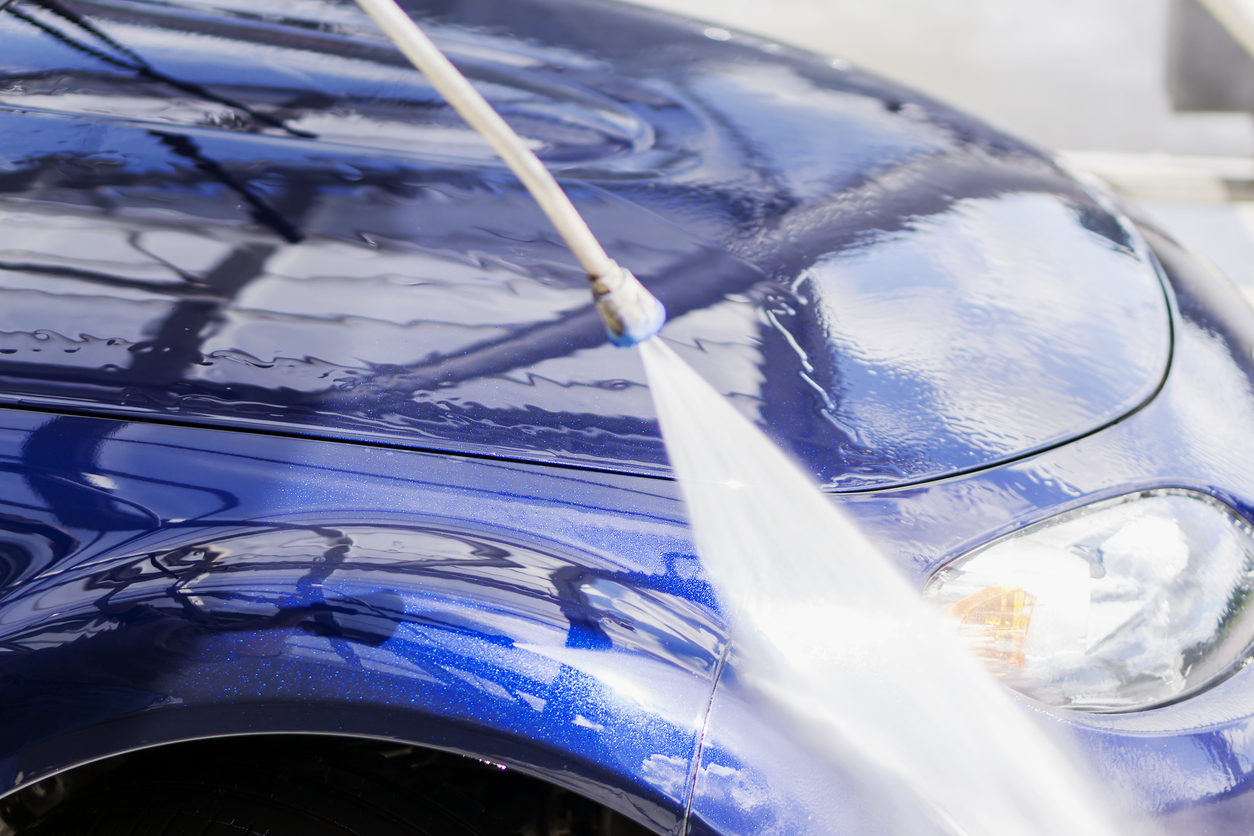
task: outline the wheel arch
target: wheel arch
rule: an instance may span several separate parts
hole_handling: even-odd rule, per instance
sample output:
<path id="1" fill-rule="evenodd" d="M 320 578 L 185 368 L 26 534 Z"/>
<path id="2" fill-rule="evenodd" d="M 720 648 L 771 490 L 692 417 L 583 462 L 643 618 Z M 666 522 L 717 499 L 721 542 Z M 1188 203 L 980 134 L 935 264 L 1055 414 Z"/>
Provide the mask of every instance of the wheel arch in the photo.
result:
<path id="1" fill-rule="evenodd" d="M 675 589 L 654 577 L 455 527 L 326 519 L 193 531 L 28 583 L 0 609 L 5 644 L 28 649 L 0 660 L 0 706 L 18 720 L 1 731 L 0 783 L 13 792 L 70 769 L 152 747 L 261 734 L 306 735 L 399 742 L 498 763 L 594 801 L 658 833 L 679 833 L 691 783 L 699 735 L 725 641 L 716 615 L 691 590 Z"/>
<path id="2" fill-rule="evenodd" d="M 642 827 L 638 816 L 629 817 L 585 793 L 596 785 L 583 782 L 576 788 L 558 772 L 540 776 L 479 757 L 378 737 L 336 734 L 264 733 L 205 737 L 139 747 L 61 770 L 0 799 L 0 827 L 20 830 L 65 804 L 77 805 L 104 797 L 116 805 L 120 794 L 130 792 L 143 802 L 143 776 L 182 775 L 215 760 L 253 770 L 251 778 L 229 768 L 230 785 L 265 795 L 265 773 L 278 775 L 319 762 L 342 768 L 348 766 L 359 787 L 363 776 L 373 795 L 392 794 L 404 810 L 406 797 L 432 809 L 445 821 L 462 823 L 466 833 L 481 836 L 529 833 L 539 836 L 580 833 L 590 836 L 646 836 L 657 831 L 652 819 Z M 354 792 L 352 783 L 341 788 L 332 782 L 337 791 Z"/>

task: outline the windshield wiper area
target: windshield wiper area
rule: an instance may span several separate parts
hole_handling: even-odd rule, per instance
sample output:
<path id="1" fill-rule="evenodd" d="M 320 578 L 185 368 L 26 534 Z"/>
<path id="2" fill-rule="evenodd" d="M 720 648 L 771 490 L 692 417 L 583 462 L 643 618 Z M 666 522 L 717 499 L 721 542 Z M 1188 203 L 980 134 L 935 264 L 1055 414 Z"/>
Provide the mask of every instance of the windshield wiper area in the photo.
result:
<path id="1" fill-rule="evenodd" d="M 38 7 L 59 19 L 60 26 L 45 20 L 19 7 L 16 0 L 0 0 L 0 10 L 38 29 L 66 46 L 115 67 L 133 72 L 143 78 L 161 83 L 198 98 L 229 107 L 257 123 L 283 131 L 292 136 L 310 139 L 318 138 L 316 134 L 290 127 L 281 120 L 252 108 L 247 105 L 213 91 L 203 85 L 180 80 L 154 67 L 138 53 L 104 32 L 76 11 L 55 0 L 23 0 L 23 5 Z"/>

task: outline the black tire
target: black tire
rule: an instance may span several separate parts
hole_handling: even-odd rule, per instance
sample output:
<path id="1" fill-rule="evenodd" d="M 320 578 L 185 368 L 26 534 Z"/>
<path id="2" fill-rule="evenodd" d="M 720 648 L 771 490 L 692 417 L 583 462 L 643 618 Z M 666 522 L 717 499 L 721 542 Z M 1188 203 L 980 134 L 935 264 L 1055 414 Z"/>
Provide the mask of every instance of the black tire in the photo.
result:
<path id="1" fill-rule="evenodd" d="M 368 766 L 346 759 L 335 762 L 311 749 L 241 747 L 238 741 L 221 741 L 180 748 L 177 759 L 156 750 L 134 756 L 123 766 L 91 783 L 18 832 L 18 836 L 481 836 L 478 831 L 403 787 L 389 783 Z"/>

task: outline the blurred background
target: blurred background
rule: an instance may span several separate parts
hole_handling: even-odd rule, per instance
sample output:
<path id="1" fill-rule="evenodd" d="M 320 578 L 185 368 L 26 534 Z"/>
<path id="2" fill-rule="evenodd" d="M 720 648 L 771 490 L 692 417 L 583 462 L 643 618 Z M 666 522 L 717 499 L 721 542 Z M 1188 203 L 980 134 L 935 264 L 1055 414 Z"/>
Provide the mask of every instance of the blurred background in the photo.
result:
<path id="1" fill-rule="evenodd" d="M 1099 176 L 1133 199 L 1187 245 L 1217 265 L 1254 300 L 1254 0 L 821 0 L 633 0 L 648 5 L 846 60 L 955 104 L 1015 134 L 1061 153 L 1076 168 Z"/>

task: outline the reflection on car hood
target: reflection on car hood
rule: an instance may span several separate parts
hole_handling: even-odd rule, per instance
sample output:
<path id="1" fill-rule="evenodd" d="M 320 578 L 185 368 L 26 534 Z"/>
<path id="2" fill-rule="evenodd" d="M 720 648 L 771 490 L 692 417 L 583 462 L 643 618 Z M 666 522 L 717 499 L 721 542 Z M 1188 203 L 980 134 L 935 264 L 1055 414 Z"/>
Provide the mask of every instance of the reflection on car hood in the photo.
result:
<path id="1" fill-rule="evenodd" d="M 578 267 L 528 195 L 350 2 L 187 3 L 42 1 L 0 14 L 0 399 L 11 403 L 361 440 L 636 472 L 665 472 L 666 461 L 637 354 L 609 346 Z M 1046 157 L 926 99 L 815 57 L 632 8 L 567 0 L 435 1 L 410 8 L 560 177 L 611 255 L 634 271 L 669 307 L 665 337 L 714 384 L 835 488 L 868 488 L 921 480 L 993 463 L 1094 430 L 1142 404 L 1159 386 L 1171 351 L 1168 310 L 1157 275 L 1123 225 Z"/>

